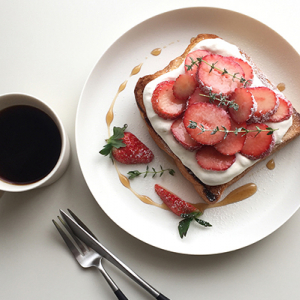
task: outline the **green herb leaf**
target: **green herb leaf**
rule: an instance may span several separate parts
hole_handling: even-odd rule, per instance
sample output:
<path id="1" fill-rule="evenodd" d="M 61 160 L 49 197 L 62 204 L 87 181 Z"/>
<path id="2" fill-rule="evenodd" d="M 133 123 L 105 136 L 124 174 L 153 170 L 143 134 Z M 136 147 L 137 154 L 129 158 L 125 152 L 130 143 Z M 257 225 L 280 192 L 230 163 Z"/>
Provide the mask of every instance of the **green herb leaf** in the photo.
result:
<path id="1" fill-rule="evenodd" d="M 113 148 L 119 148 L 127 146 L 123 143 L 123 141 L 122 140 L 124 136 L 124 133 L 127 127 L 127 125 L 126 123 L 123 127 L 123 128 L 118 127 L 114 127 L 113 130 L 113 134 L 110 138 L 106 140 L 107 143 L 99 153 L 105 156 L 110 155 L 111 157 L 111 152 Z"/>
<path id="2" fill-rule="evenodd" d="M 212 135 L 216 134 L 219 130 L 219 129 L 218 125 L 216 128 L 212 130 L 211 135 Z"/>
<path id="3" fill-rule="evenodd" d="M 169 173 L 172 177 L 173 176 L 175 175 L 175 171 L 173 169 L 169 169 Z"/>
<path id="4" fill-rule="evenodd" d="M 103 148 L 99 153 L 105 156 L 109 155 L 111 153 L 112 149 L 112 145 L 110 144 L 106 144 Z"/>
<path id="5" fill-rule="evenodd" d="M 239 105 L 232 100 L 228 100 L 226 96 L 221 93 L 217 94 L 218 93 L 214 93 L 211 91 L 210 90 L 208 95 L 204 94 L 198 94 L 201 96 L 208 97 L 210 103 L 214 103 L 217 100 L 219 102 L 218 104 L 219 108 L 221 106 L 226 106 L 234 108 L 236 111 L 239 109 Z"/>
<path id="6" fill-rule="evenodd" d="M 222 73 L 222 75 L 228 74 L 228 72 L 226 68 L 225 67 Z"/>
<path id="7" fill-rule="evenodd" d="M 201 225 L 205 227 L 212 227 L 212 226 L 209 222 L 196 218 L 194 218 L 195 221 Z"/>
<path id="8" fill-rule="evenodd" d="M 133 170 L 135 171 L 129 171 L 127 174 L 130 176 L 127 178 L 131 179 L 135 179 L 133 178 L 140 176 L 142 173 L 137 170 Z"/>
<path id="9" fill-rule="evenodd" d="M 192 218 L 188 218 L 181 220 L 179 223 L 178 228 L 180 237 L 183 238 L 185 236 L 186 236 L 188 230 L 191 222 L 194 219 Z"/>
<path id="10" fill-rule="evenodd" d="M 197 122 L 195 122 L 190 120 L 190 122 L 188 126 L 188 128 L 194 129 L 197 128 Z"/>

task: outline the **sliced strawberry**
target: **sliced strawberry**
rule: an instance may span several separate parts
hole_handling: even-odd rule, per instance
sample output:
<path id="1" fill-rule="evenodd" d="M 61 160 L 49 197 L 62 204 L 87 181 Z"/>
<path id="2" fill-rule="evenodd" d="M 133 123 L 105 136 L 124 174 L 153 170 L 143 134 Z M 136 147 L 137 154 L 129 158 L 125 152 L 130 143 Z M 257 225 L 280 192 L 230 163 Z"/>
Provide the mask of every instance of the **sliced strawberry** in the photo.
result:
<path id="1" fill-rule="evenodd" d="M 180 100 L 174 96 L 173 91 L 173 86 L 175 81 L 165 81 L 158 84 L 153 93 L 151 101 L 152 101 L 152 106 L 154 110 L 160 117 L 164 119 L 168 119 L 172 120 L 178 118 L 184 111 L 186 107 L 186 100 Z"/>
<path id="2" fill-rule="evenodd" d="M 273 134 L 268 135 L 268 131 L 263 131 L 259 133 L 255 132 L 251 132 L 247 133 L 245 142 L 243 147 L 240 153 L 246 157 L 252 160 L 260 159 L 264 157 L 269 154 L 272 150 L 275 144 L 275 140 L 273 136 Z M 268 126 L 265 124 L 255 123 L 257 124 L 253 123 L 247 126 L 247 130 L 253 130 L 255 131 L 258 127 L 262 130 L 267 130 Z"/>
<path id="3" fill-rule="evenodd" d="M 175 214 L 184 218 L 179 223 L 178 228 L 181 239 L 186 235 L 189 228 L 190 223 L 194 220 L 199 224 L 205 227 L 211 227 L 211 224 L 198 218 L 203 213 L 191 204 L 183 200 L 173 193 L 159 185 L 155 183 L 155 190 L 158 195 L 167 207 Z"/>
<path id="4" fill-rule="evenodd" d="M 211 146 L 204 146 L 196 152 L 196 158 L 197 162 L 203 169 L 207 170 L 216 171 L 224 171 L 228 169 L 235 161 L 237 156 L 233 155 L 226 155 L 222 154 L 213 147 Z"/>
<path id="5" fill-rule="evenodd" d="M 173 86 L 173 90 L 174 96 L 178 99 L 183 100 L 187 100 L 189 96 L 191 96 L 195 90 L 197 86 L 197 83 L 195 79 L 189 74 L 185 73 L 180 75 L 179 75 L 175 81 L 174 85 Z"/>
<path id="6" fill-rule="evenodd" d="M 276 113 L 271 116 L 270 117 L 268 121 L 271 122 L 280 122 L 289 119 L 293 112 L 293 108 L 291 102 L 288 100 L 284 98 L 280 97 L 278 97 L 279 99 L 279 105 L 277 110 Z"/>
<path id="7" fill-rule="evenodd" d="M 118 161 L 125 164 L 138 164 L 149 163 L 153 160 L 154 156 L 151 150 L 143 143 L 133 134 L 129 132 L 125 132 L 127 125 L 124 125 L 124 128 L 116 127 L 113 128 L 113 135 L 106 141 L 107 143 L 99 153 L 106 156 L 112 156 Z"/>
<path id="8" fill-rule="evenodd" d="M 232 107 L 231 106 L 228 110 L 230 115 L 234 121 L 238 123 L 242 123 L 248 121 L 253 115 L 256 110 L 257 106 L 256 101 L 255 102 L 253 95 L 247 90 L 249 89 L 241 88 L 237 88 L 234 92 L 230 97 L 230 100 L 234 101 L 238 106 L 239 106 L 237 110 Z"/>
<path id="9" fill-rule="evenodd" d="M 235 134 L 234 132 L 230 132 L 221 142 L 215 145 L 214 146 L 216 150 L 225 155 L 233 155 L 239 152 L 240 152 L 243 147 L 246 138 L 245 134 L 240 132 L 240 133 Z M 230 131 L 235 131 L 236 129 L 243 128 L 247 128 L 247 126 L 246 122 L 239 124 L 235 123 L 231 118 L 231 124 Z"/>
<path id="10" fill-rule="evenodd" d="M 208 56 L 203 57 L 203 61 L 199 65 L 197 76 L 200 86 L 206 93 L 210 92 L 219 94 L 221 93 L 226 96 L 229 96 L 237 87 L 241 87 L 243 84 L 239 78 L 244 77 L 244 72 L 241 66 L 230 58 L 219 55 L 206 55 Z M 235 79 L 233 76 L 230 75 L 235 75 Z M 214 68 L 211 67 L 214 66 Z"/>
<path id="11" fill-rule="evenodd" d="M 253 83 L 252 82 L 254 75 L 253 70 L 249 63 L 248 63 L 242 59 L 234 57 L 229 57 L 233 60 L 239 64 L 242 68 L 245 74 L 244 77 L 247 82 L 247 84 L 245 85 L 249 86 Z"/>
<path id="12" fill-rule="evenodd" d="M 275 113 L 277 109 L 279 104 L 279 100 L 274 92 L 270 89 L 266 87 L 253 87 L 249 88 L 249 90 L 252 94 L 257 104 L 257 110 L 256 110 L 251 118 L 251 122 L 256 123 L 263 123 L 268 121 L 271 115 Z"/>
<path id="13" fill-rule="evenodd" d="M 188 105 L 195 104 L 193 103 L 203 102 L 210 103 L 209 97 L 205 96 L 203 96 L 203 94 L 202 90 L 198 87 L 197 87 L 194 92 L 188 99 Z"/>
<path id="14" fill-rule="evenodd" d="M 195 212 L 199 212 L 199 210 L 191 204 L 183 200 L 173 193 L 158 184 L 155 184 L 155 191 L 161 199 L 172 212 L 177 215 L 180 216 L 183 214 L 187 214 Z"/>
<path id="15" fill-rule="evenodd" d="M 225 133 L 220 131 L 212 135 L 212 131 L 219 127 L 220 130 L 224 126 L 229 129 L 231 125 L 229 116 L 225 110 L 213 104 L 200 102 L 190 105 L 185 112 L 183 119 L 184 125 L 187 131 L 191 137 L 199 143 L 206 145 L 213 145 L 221 141 L 224 137 Z M 190 126 L 191 121 L 197 123 L 198 127 L 193 129 Z M 203 125 L 205 132 L 200 129 Z"/>
<path id="16" fill-rule="evenodd" d="M 172 133 L 175 139 L 186 149 L 190 151 L 193 151 L 200 148 L 202 145 L 197 142 L 191 138 L 189 134 L 187 132 L 183 123 L 183 122 L 182 118 L 178 118 L 180 119 L 175 120 L 172 125 L 171 128 Z"/>
<path id="17" fill-rule="evenodd" d="M 196 71 L 197 73 L 198 65 L 199 63 L 194 64 L 192 65 L 193 60 L 194 62 L 197 61 L 197 58 L 201 58 L 205 56 L 210 54 L 210 52 L 205 50 L 196 50 L 194 51 L 189 53 L 186 58 L 185 61 L 185 72 L 195 77 Z M 189 67 L 190 66 L 192 67 Z"/>

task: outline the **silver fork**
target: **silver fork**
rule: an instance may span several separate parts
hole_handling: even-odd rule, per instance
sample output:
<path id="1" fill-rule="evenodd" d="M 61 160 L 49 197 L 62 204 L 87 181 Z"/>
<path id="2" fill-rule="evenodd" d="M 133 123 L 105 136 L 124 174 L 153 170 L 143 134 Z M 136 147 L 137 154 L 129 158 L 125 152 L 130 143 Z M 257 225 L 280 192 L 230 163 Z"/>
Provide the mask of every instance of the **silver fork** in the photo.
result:
<path id="1" fill-rule="evenodd" d="M 63 230 L 55 220 L 52 220 L 54 224 L 73 255 L 79 264 L 84 268 L 94 267 L 98 268 L 101 273 L 119 300 L 128 300 L 127 298 L 118 287 L 103 267 L 102 262 L 103 257 L 92 249 L 83 244 L 73 233 L 65 222 L 58 215 L 58 218 L 62 224 L 67 230 L 75 242 L 76 246 L 73 242 Z M 79 247 L 80 251 L 76 248 Z"/>

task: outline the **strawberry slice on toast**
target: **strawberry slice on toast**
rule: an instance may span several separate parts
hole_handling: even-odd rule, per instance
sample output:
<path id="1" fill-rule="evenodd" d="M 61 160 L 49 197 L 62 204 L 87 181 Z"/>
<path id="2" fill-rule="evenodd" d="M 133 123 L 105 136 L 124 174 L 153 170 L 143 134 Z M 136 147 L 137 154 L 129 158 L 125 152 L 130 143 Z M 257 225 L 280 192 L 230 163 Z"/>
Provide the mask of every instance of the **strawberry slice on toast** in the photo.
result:
<path id="1" fill-rule="evenodd" d="M 222 154 L 218 151 L 212 146 L 203 146 L 202 148 L 198 150 L 196 154 L 196 158 L 197 162 L 203 169 L 213 171 L 224 171 L 228 169 L 228 168 L 232 166 L 236 159 L 236 155 L 226 155 Z"/>
<path id="2" fill-rule="evenodd" d="M 250 86 L 252 83 L 253 78 L 254 76 L 253 69 L 250 65 L 249 63 L 242 59 L 234 57 L 231 56 L 230 58 L 239 64 L 242 68 L 245 74 L 244 77 L 246 81 L 247 81 L 246 86 Z"/>
<path id="3" fill-rule="evenodd" d="M 195 78 L 198 67 L 198 63 L 194 63 L 192 62 L 197 62 L 197 59 L 201 58 L 212 53 L 206 50 L 196 50 L 194 51 L 189 53 L 185 59 L 185 72 L 191 75 Z"/>
<path id="4" fill-rule="evenodd" d="M 179 117 L 185 110 L 187 101 L 176 98 L 173 93 L 173 86 L 176 81 L 165 81 L 158 84 L 153 93 L 151 101 L 152 102 L 152 106 L 154 110 L 161 118 L 169 120 L 173 120 Z"/>
<path id="5" fill-rule="evenodd" d="M 237 88 L 234 92 L 230 97 L 230 100 L 234 101 L 238 106 L 238 109 L 233 109 L 235 108 L 229 106 L 228 111 L 231 117 L 235 122 L 240 123 L 247 122 L 253 115 L 256 112 L 257 108 L 257 104 L 252 94 L 245 88 Z"/>
<path id="6" fill-rule="evenodd" d="M 233 155 L 239 152 L 240 152 L 243 147 L 245 142 L 246 136 L 243 132 L 237 132 L 235 133 L 236 130 L 240 128 L 247 128 L 247 126 L 246 122 L 239 124 L 238 124 L 231 119 L 231 124 L 230 131 L 234 131 L 233 132 L 229 132 L 226 137 L 220 142 L 215 145 L 214 144 L 215 149 L 224 155 Z"/>
<path id="7" fill-rule="evenodd" d="M 246 157 L 252 160 L 261 159 L 268 155 L 272 150 L 275 144 L 274 135 L 269 133 L 268 129 L 269 129 L 268 125 L 264 124 L 256 123 L 252 123 L 247 126 L 248 133 L 247 133 L 245 142 L 243 147 L 240 153 Z M 258 127 L 262 131 L 258 133 L 257 131 Z"/>
<path id="8" fill-rule="evenodd" d="M 255 100 L 257 104 L 257 108 L 252 117 L 251 116 L 251 121 L 254 123 L 263 123 L 268 121 L 270 117 L 271 116 L 275 113 L 279 105 L 279 100 L 274 91 L 273 91 L 267 87 L 262 86 L 260 87 L 253 87 L 249 88 L 249 90 L 254 97 Z"/>
<path id="9" fill-rule="evenodd" d="M 191 96 L 195 90 L 197 86 L 197 82 L 194 77 L 193 77 L 189 74 L 185 73 L 180 75 L 179 75 L 175 81 L 174 85 L 173 86 L 173 93 L 176 98 L 180 100 L 187 100 L 189 96 Z"/>
<path id="10" fill-rule="evenodd" d="M 293 112 L 293 108 L 291 102 L 288 100 L 282 97 L 278 97 L 279 101 L 279 105 L 277 110 L 275 114 L 271 115 L 268 121 L 271 122 L 275 122 L 275 123 L 284 121 L 290 118 Z"/>
<path id="11" fill-rule="evenodd" d="M 197 87 L 194 92 L 188 99 L 188 106 L 195 103 L 202 102 L 210 103 L 210 101 L 209 97 L 205 96 L 201 89 L 198 87 Z"/>
<path id="12" fill-rule="evenodd" d="M 183 119 L 184 124 L 187 131 L 192 138 L 199 143 L 206 145 L 213 145 L 221 141 L 224 137 L 226 133 L 219 131 L 212 135 L 212 131 L 217 127 L 222 128 L 223 126 L 229 129 L 231 125 L 229 116 L 225 110 L 213 104 L 200 102 L 189 106 L 188 107 L 184 114 Z M 197 124 L 197 127 L 191 127 L 191 121 L 195 124 Z"/>
<path id="13" fill-rule="evenodd" d="M 219 55 L 212 54 L 204 57 L 198 68 L 197 76 L 200 86 L 207 94 L 210 92 L 223 95 L 228 96 L 237 88 L 243 86 L 243 80 L 245 75 L 243 70 L 241 66 L 230 58 Z"/>
<path id="14" fill-rule="evenodd" d="M 178 118 L 180 119 L 175 120 L 172 125 L 171 127 L 171 131 L 175 139 L 186 149 L 190 151 L 193 151 L 198 149 L 202 147 L 202 145 L 197 142 L 191 138 L 191 137 L 187 132 L 183 122 L 182 118 Z"/>

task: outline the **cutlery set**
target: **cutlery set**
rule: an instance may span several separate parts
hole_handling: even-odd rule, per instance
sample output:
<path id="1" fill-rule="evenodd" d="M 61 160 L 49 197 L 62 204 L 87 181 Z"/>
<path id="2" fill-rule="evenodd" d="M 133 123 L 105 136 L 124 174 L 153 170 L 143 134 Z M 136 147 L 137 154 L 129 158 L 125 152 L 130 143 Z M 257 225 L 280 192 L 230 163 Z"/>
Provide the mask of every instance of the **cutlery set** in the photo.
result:
<path id="1" fill-rule="evenodd" d="M 120 300 L 124 300 L 128 299 L 119 288 L 104 268 L 102 264 L 102 260 L 105 259 L 114 265 L 149 293 L 156 299 L 161 300 L 170 300 L 164 296 L 133 271 L 100 243 L 94 234 L 89 229 L 72 211 L 68 209 L 70 216 L 62 210 L 60 210 L 61 217 L 57 216 L 65 231 L 54 219 L 53 222 L 66 244 L 79 264 L 84 268 L 94 267 L 98 268 L 101 273 L 111 288 L 115 295 Z"/>

